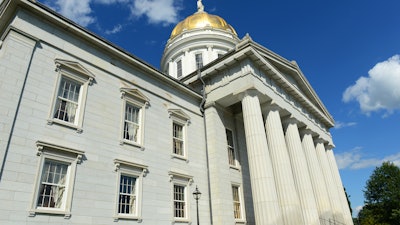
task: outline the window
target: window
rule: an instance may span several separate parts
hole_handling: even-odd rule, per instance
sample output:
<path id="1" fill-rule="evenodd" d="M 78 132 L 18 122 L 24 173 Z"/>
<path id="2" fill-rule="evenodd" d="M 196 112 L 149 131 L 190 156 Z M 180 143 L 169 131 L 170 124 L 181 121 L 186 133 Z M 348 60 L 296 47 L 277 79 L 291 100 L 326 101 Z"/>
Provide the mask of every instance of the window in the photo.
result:
<path id="1" fill-rule="evenodd" d="M 40 156 L 38 173 L 35 186 L 35 190 L 30 212 L 30 216 L 34 216 L 38 213 L 55 214 L 64 214 L 65 219 L 70 217 L 72 194 L 73 190 L 76 165 L 80 163 L 84 152 L 82 151 L 60 146 L 58 145 L 38 141 L 36 144 L 38 148 L 38 152 L 37 155 Z"/>
<path id="2" fill-rule="evenodd" d="M 78 63 L 59 59 L 56 59 L 56 69 L 59 73 L 58 81 L 52 106 L 50 115 L 48 120 L 48 124 L 56 123 L 77 129 L 78 133 L 82 131 L 83 114 L 86 98 L 88 85 L 91 85 L 94 78 L 94 75 Z"/>
<path id="3" fill-rule="evenodd" d="M 173 153 L 179 155 L 184 156 L 184 148 L 183 131 L 183 127 L 182 125 L 175 122 L 173 122 Z"/>
<path id="4" fill-rule="evenodd" d="M 176 172 L 171 171 L 169 172 L 170 180 L 172 183 L 172 193 L 173 197 L 172 198 L 173 204 L 172 209 L 173 207 L 173 213 L 174 221 L 183 222 L 188 222 L 190 221 L 189 214 L 189 209 L 188 204 L 189 206 L 188 197 L 188 186 L 192 184 L 193 182 L 193 177 L 188 175 Z"/>
<path id="5" fill-rule="evenodd" d="M 180 158 L 185 160 L 187 159 L 186 140 L 185 142 L 187 132 L 186 130 L 190 120 L 189 116 L 179 109 L 171 109 L 167 112 L 169 112 L 170 117 L 172 120 L 172 156 L 176 158 Z"/>
<path id="6" fill-rule="evenodd" d="M 177 78 L 180 78 L 182 75 L 182 60 L 178 60 L 177 63 Z"/>
<path id="7" fill-rule="evenodd" d="M 202 53 L 196 53 L 195 56 L 196 65 L 196 69 L 199 69 L 203 67 L 203 58 Z"/>
<path id="8" fill-rule="evenodd" d="M 139 90 L 135 89 L 126 88 L 122 88 L 121 90 L 123 102 L 123 108 L 121 140 L 120 143 L 124 145 L 124 143 L 139 147 L 143 150 L 144 122 L 144 113 L 145 109 L 149 106 L 149 99 L 142 94 Z"/>
<path id="9" fill-rule="evenodd" d="M 237 186 L 233 185 L 232 188 L 233 200 L 233 204 L 234 210 L 233 208 L 234 214 L 234 218 L 237 219 L 242 219 L 241 201 L 239 189 L 239 186 Z"/>
<path id="10" fill-rule="evenodd" d="M 142 182 L 143 178 L 147 173 L 147 166 L 119 159 L 115 159 L 114 162 L 118 176 L 117 187 L 116 206 L 114 219 L 117 221 L 120 219 L 127 219 L 142 220 L 141 217 Z"/>
<path id="11" fill-rule="evenodd" d="M 174 217 L 177 218 L 186 218 L 186 187 L 181 185 L 174 185 Z"/>
<path id="12" fill-rule="evenodd" d="M 227 147 L 228 153 L 228 157 L 229 165 L 233 166 L 237 166 L 236 154 L 234 146 L 233 133 L 231 130 L 226 129 Z"/>
<path id="13" fill-rule="evenodd" d="M 140 126 L 139 122 L 140 114 L 140 108 L 126 101 L 124 127 L 123 136 L 125 140 L 132 141 L 136 143 L 138 143 L 139 131 Z"/>

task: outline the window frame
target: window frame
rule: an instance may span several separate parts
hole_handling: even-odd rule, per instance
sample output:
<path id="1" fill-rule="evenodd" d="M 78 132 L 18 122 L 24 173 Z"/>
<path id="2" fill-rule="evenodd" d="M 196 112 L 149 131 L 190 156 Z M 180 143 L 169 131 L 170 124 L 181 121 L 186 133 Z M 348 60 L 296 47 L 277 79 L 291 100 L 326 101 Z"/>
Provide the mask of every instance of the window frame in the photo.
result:
<path id="1" fill-rule="evenodd" d="M 92 85 L 96 76 L 88 70 L 77 62 L 59 59 L 55 60 L 57 76 L 56 83 L 53 96 L 51 101 L 51 105 L 48 117 L 47 123 L 50 125 L 57 124 L 74 129 L 80 134 L 83 130 L 83 119 L 86 103 L 88 92 L 88 86 Z M 58 101 L 59 95 L 60 90 L 63 79 L 71 80 L 71 81 L 79 84 L 80 85 L 78 102 L 77 103 L 78 106 L 76 110 L 74 122 L 69 122 L 55 117 L 55 114 L 58 107 L 56 105 Z"/>
<path id="2" fill-rule="evenodd" d="M 121 99 L 123 100 L 121 113 L 122 113 L 121 117 L 120 140 L 121 145 L 127 144 L 138 148 L 142 150 L 145 150 L 144 143 L 144 138 L 145 112 L 147 108 L 148 108 L 150 104 L 150 100 L 137 89 L 129 88 L 120 88 L 121 95 Z M 138 124 L 139 128 L 137 141 L 133 141 L 125 138 L 125 124 L 126 108 L 128 104 L 139 109 Z"/>
<path id="3" fill-rule="evenodd" d="M 169 171 L 170 180 L 171 184 L 171 194 L 172 210 L 172 214 L 173 222 L 182 223 L 190 223 L 191 219 L 190 214 L 190 201 L 189 194 L 190 196 L 189 190 L 189 186 L 191 186 L 193 182 L 193 176 L 173 171 Z M 184 212 L 185 216 L 183 217 L 175 217 L 175 200 L 174 196 L 175 186 L 179 186 L 184 187 L 185 201 L 184 200 L 185 205 Z"/>
<path id="4" fill-rule="evenodd" d="M 236 145 L 236 141 L 235 134 L 233 130 L 234 129 L 225 128 L 226 142 L 228 157 L 228 163 L 230 167 L 236 169 L 240 169 L 239 165 L 238 154 Z M 232 137 L 232 146 L 229 145 L 228 140 L 228 131 L 231 133 Z M 231 163 L 230 154 L 230 150 L 233 150 L 233 156 L 234 164 Z"/>
<path id="5" fill-rule="evenodd" d="M 201 69 L 204 65 L 204 61 L 203 54 L 202 52 L 196 52 L 195 55 L 195 66 L 196 70 L 197 70 Z"/>
<path id="6" fill-rule="evenodd" d="M 39 156 L 38 165 L 34 186 L 34 191 L 29 212 L 29 216 L 33 217 L 37 214 L 53 214 L 64 215 L 64 218 L 68 219 L 71 215 L 72 197 L 74 187 L 77 165 L 81 163 L 84 155 L 84 151 L 79 150 L 41 141 L 36 141 L 37 151 L 37 156 Z M 40 195 L 39 190 L 42 183 L 42 178 L 44 166 L 47 161 L 59 162 L 60 164 L 64 164 L 68 165 L 68 172 L 66 181 L 65 185 L 66 189 L 64 193 L 65 195 L 63 200 L 64 204 L 62 208 L 44 207 L 38 207 L 38 200 Z"/>
<path id="7" fill-rule="evenodd" d="M 176 69 L 177 73 L 175 74 L 177 74 L 177 78 L 181 78 L 183 75 L 183 64 L 182 59 L 178 59 L 176 62 L 177 68 L 176 66 L 177 71 Z"/>
<path id="8" fill-rule="evenodd" d="M 246 222 L 245 217 L 246 219 L 243 194 L 242 185 L 238 183 L 232 183 L 231 186 L 232 197 L 233 213 L 235 221 L 235 223 L 243 223 L 245 224 Z M 237 189 L 239 200 L 240 218 L 236 218 L 235 213 L 235 202 L 233 190 L 234 188 L 238 188 Z"/>
<path id="9" fill-rule="evenodd" d="M 180 109 L 168 109 L 169 117 L 171 120 L 172 133 L 171 134 L 171 157 L 174 158 L 185 160 L 187 161 L 188 159 L 188 136 L 187 138 L 188 130 L 188 126 L 190 123 L 190 117 Z M 183 142 L 182 147 L 182 154 L 176 154 L 174 150 L 175 150 L 175 139 L 176 139 L 174 135 L 174 124 L 176 124 L 182 127 L 182 139 L 181 141 Z"/>
<path id="10" fill-rule="evenodd" d="M 133 162 L 128 161 L 119 159 L 114 159 L 114 163 L 115 167 L 114 171 L 117 173 L 116 182 L 116 187 L 115 206 L 114 215 L 113 217 L 115 222 L 121 219 L 126 220 L 136 220 L 139 222 L 143 221 L 142 216 L 143 182 L 143 177 L 147 176 L 148 170 L 148 166 L 144 165 Z M 134 214 L 120 213 L 119 210 L 120 185 L 122 175 L 130 177 L 135 177 L 136 179 L 135 185 L 136 199 L 135 206 L 136 204 L 136 211 Z"/>

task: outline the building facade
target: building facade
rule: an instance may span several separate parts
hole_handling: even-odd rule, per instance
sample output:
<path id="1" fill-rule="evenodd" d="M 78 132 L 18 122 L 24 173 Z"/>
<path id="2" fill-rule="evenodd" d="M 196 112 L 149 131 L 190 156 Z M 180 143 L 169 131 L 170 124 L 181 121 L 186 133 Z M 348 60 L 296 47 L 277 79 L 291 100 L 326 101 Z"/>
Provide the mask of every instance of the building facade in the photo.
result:
<path id="1" fill-rule="evenodd" d="M 248 34 L 240 40 L 234 29 L 221 17 L 206 13 L 202 1 L 198 1 L 198 10 L 177 25 L 172 32 L 161 60 L 161 70 L 156 69 L 129 53 L 117 47 L 33 0 L 4 0 L 0 6 L 0 159 L 0 224 L 196 224 L 199 219 L 200 224 L 314 225 L 337 224 L 353 225 L 333 152 L 334 145 L 329 130 L 335 124 L 333 119 L 312 88 L 296 63 L 285 59 L 253 41 Z M 198 208 L 192 194 L 197 187 L 201 192 Z"/>

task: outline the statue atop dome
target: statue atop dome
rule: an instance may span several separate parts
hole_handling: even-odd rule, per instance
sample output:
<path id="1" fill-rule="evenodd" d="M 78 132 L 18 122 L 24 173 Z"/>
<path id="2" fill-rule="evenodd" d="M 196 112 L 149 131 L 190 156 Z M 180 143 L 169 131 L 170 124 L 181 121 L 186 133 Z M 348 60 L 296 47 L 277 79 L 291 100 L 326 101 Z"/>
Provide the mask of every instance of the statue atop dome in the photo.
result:
<path id="1" fill-rule="evenodd" d="M 198 0 L 197 3 L 198 12 L 204 12 L 204 5 L 202 4 L 202 0 Z"/>

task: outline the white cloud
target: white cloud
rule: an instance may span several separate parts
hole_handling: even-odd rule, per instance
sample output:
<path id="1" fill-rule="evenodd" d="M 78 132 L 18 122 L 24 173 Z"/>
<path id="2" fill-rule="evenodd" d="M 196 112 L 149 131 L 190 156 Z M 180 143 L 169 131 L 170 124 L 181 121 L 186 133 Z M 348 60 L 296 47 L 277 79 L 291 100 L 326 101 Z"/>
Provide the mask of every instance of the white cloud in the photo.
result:
<path id="1" fill-rule="evenodd" d="M 158 24 L 167 25 L 175 23 L 178 21 L 178 13 L 180 9 L 179 4 L 182 0 L 43 0 L 45 4 L 52 8 L 64 16 L 83 26 L 88 26 L 96 21 L 95 12 L 92 10 L 91 5 L 96 4 L 103 4 L 107 5 L 116 4 L 123 4 L 130 8 L 132 17 L 140 17 L 145 16 L 151 24 Z M 117 26 L 113 28 L 119 27 Z"/>
<path id="2" fill-rule="evenodd" d="M 388 161 L 393 163 L 398 166 L 400 166 L 400 152 L 398 153 L 381 158 L 365 158 L 364 156 L 361 152 L 362 147 L 356 147 L 356 148 L 348 152 L 341 153 L 335 155 L 336 161 L 339 169 L 353 169 L 353 170 L 379 166 L 384 162 Z"/>
<path id="3" fill-rule="evenodd" d="M 357 123 L 355 122 L 345 122 L 337 121 L 335 124 L 334 129 L 339 129 L 347 127 L 349 127 L 357 125 Z"/>
<path id="4" fill-rule="evenodd" d="M 106 30 L 105 33 L 109 35 L 110 34 L 114 34 L 120 32 L 122 30 L 122 26 L 121 24 L 117 24 L 117 25 L 113 27 L 114 28 L 110 30 Z"/>
<path id="5" fill-rule="evenodd" d="M 87 26 L 95 21 L 95 17 L 91 16 L 92 10 L 90 7 L 90 4 L 91 0 L 57 0 L 55 1 L 45 1 L 45 5 L 46 4 L 64 16 L 70 19 L 83 26 Z"/>
<path id="6" fill-rule="evenodd" d="M 132 15 L 138 17 L 145 16 L 149 19 L 149 23 L 156 24 L 162 23 L 164 25 L 172 24 L 178 22 L 178 12 L 181 8 L 174 4 L 177 1 L 171 0 L 135 0 L 131 8 Z"/>
<path id="7" fill-rule="evenodd" d="M 362 206 L 358 206 L 354 208 L 353 209 L 353 214 L 356 218 L 357 217 L 359 212 L 361 211 L 364 206 L 363 204 Z"/>
<path id="8" fill-rule="evenodd" d="M 375 111 L 384 110 L 386 115 L 393 113 L 396 110 L 400 110 L 400 55 L 395 55 L 387 60 L 376 64 L 368 73 L 370 77 L 360 77 L 355 84 L 347 88 L 343 94 L 343 102 L 349 102 L 353 100 L 358 101 L 362 112 L 368 115 L 370 113 Z"/>

